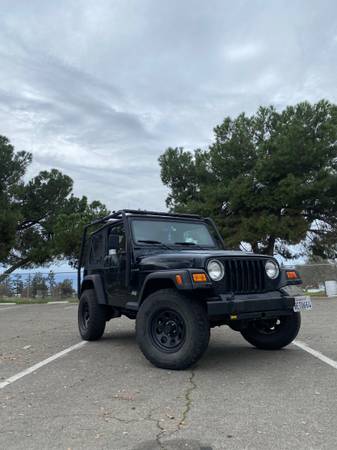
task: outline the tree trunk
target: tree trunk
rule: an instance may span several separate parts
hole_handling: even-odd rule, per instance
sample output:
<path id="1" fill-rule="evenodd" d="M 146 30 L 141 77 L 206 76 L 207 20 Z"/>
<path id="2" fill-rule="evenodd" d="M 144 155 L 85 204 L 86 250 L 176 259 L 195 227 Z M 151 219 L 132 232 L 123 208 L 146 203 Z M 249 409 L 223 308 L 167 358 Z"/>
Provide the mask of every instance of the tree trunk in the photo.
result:
<path id="1" fill-rule="evenodd" d="M 22 258 L 15 263 L 1 274 L 0 275 L 0 282 L 2 282 L 13 272 L 17 269 L 25 265 L 30 261 L 29 258 Z"/>
<path id="2" fill-rule="evenodd" d="M 268 243 L 266 248 L 265 249 L 265 254 L 267 254 L 273 256 L 274 253 L 275 241 L 276 240 L 274 236 L 270 236 L 268 240 Z"/>

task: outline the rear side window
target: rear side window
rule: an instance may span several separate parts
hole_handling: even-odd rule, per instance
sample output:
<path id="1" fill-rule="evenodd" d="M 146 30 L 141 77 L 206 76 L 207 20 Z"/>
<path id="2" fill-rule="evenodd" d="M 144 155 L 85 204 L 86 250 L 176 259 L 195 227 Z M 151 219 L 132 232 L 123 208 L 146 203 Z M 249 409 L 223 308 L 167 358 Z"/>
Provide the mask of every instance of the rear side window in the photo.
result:
<path id="1" fill-rule="evenodd" d="M 119 253 L 126 250 L 126 239 L 124 229 L 124 227 L 121 223 L 110 228 L 109 234 L 118 236 L 118 240 L 119 244 L 117 249 L 116 249 L 118 254 Z"/>
<path id="2" fill-rule="evenodd" d="M 104 236 L 101 232 L 100 234 L 94 235 L 91 240 L 91 245 L 89 257 L 89 264 L 92 265 L 98 265 L 103 263 L 105 248 L 105 243 Z"/>

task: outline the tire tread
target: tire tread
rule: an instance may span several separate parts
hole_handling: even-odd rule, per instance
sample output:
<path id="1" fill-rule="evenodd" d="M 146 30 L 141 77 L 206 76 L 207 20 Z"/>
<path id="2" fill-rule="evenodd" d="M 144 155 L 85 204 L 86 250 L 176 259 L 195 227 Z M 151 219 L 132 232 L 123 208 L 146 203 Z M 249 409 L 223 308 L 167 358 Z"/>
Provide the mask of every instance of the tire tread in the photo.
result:
<path id="1" fill-rule="evenodd" d="M 290 344 L 296 337 L 299 331 L 301 323 L 301 317 L 299 312 L 294 313 L 288 317 L 288 323 L 278 334 L 266 335 L 260 334 L 251 326 L 249 326 L 245 329 L 241 330 L 241 334 L 246 341 L 257 348 L 267 350 L 277 350 L 282 348 Z"/>
<path id="2" fill-rule="evenodd" d="M 136 333 L 138 345 L 146 358 L 154 365 L 161 368 L 176 370 L 181 370 L 186 369 L 197 362 L 205 351 L 207 349 L 210 335 L 210 329 L 206 310 L 200 301 L 183 295 L 173 289 L 162 289 L 151 294 L 145 299 L 137 315 L 136 326 Z M 174 304 L 179 307 L 179 305 L 183 306 L 184 312 L 190 315 L 189 319 L 194 321 L 192 342 L 190 342 L 191 348 L 191 352 L 187 354 L 179 351 L 180 355 L 175 357 L 174 354 L 163 354 L 159 356 L 159 350 L 152 348 L 149 344 L 149 339 L 145 336 L 146 330 L 146 316 L 159 304 L 164 303 L 170 305 Z"/>
<path id="3" fill-rule="evenodd" d="M 100 339 L 104 333 L 106 324 L 106 315 L 103 305 L 98 304 L 95 293 L 94 289 L 87 289 L 81 294 L 79 307 L 78 310 L 78 316 L 79 328 L 80 334 L 83 340 L 94 341 Z M 81 312 L 81 303 L 86 301 L 89 306 L 90 317 L 88 326 L 86 330 L 81 327 L 81 320 L 80 316 Z"/>

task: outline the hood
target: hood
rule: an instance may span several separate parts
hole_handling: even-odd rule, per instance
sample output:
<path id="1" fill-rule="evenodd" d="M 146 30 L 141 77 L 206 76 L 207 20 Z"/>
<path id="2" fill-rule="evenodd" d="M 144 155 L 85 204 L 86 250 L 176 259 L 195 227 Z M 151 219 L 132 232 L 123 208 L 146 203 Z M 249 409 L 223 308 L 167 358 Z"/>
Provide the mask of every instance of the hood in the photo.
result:
<path id="1" fill-rule="evenodd" d="M 251 253 L 250 252 L 218 250 L 200 250 L 196 249 L 196 250 L 164 251 L 160 250 L 160 252 L 154 254 L 139 256 L 137 260 L 141 270 L 147 270 L 145 271 L 154 270 L 176 269 L 191 268 L 204 268 L 207 260 L 211 258 L 232 257 L 242 257 L 249 258 L 253 257 L 266 258 L 270 258 L 270 256 Z"/>

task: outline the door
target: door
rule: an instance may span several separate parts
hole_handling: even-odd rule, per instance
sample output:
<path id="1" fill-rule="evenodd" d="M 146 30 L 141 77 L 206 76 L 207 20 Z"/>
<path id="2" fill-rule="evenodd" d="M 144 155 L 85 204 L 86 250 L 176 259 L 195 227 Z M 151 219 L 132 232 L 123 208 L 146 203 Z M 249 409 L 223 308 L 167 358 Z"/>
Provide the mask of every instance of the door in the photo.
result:
<path id="1" fill-rule="evenodd" d="M 123 223 L 120 223 L 113 226 L 108 230 L 107 243 L 107 253 L 105 257 L 105 277 L 105 286 L 108 297 L 109 304 L 124 307 L 128 299 L 128 293 L 126 283 L 126 237 Z"/>

